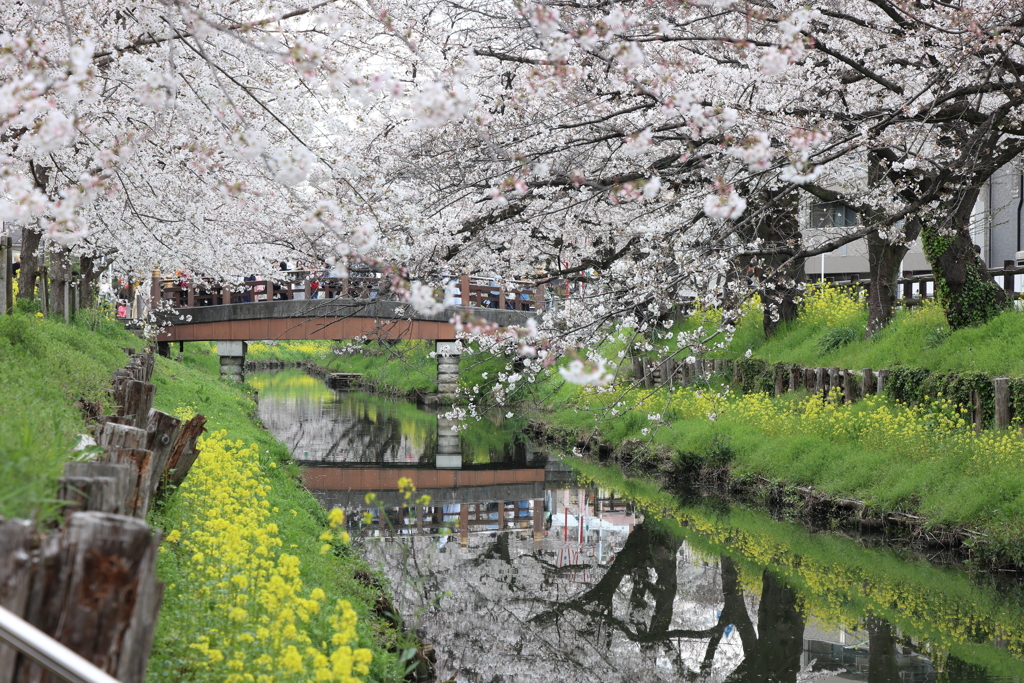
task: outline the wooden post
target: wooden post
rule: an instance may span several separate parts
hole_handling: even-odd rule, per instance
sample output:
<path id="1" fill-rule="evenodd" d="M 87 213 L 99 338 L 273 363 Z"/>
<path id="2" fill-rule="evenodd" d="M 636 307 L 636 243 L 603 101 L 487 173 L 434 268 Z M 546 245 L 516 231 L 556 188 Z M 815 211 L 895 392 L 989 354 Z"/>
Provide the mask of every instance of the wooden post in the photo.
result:
<path id="1" fill-rule="evenodd" d="M 498 310 L 504 310 L 506 302 L 505 287 L 503 282 L 499 282 L 498 291 Z M 516 296 L 513 290 L 513 302 L 517 301 L 516 300 Z"/>
<path id="2" fill-rule="evenodd" d="M 41 311 L 45 317 L 49 315 L 49 290 L 48 273 L 45 258 L 45 250 L 40 249 L 38 255 L 38 280 L 39 296 Z"/>
<path id="3" fill-rule="evenodd" d="M 544 523 L 543 499 L 534 499 L 532 508 L 534 539 L 538 540 L 543 537 Z"/>
<path id="4" fill-rule="evenodd" d="M 653 378 L 649 359 L 645 357 L 642 359 L 643 381 L 645 388 L 652 388 L 653 384 Z"/>
<path id="5" fill-rule="evenodd" d="M 803 371 L 803 385 L 806 390 L 813 393 L 815 390 L 816 378 L 815 369 L 807 367 Z"/>
<path id="6" fill-rule="evenodd" d="M 795 392 L 801 386 L 802 370 L 798 365 L 791 365 L 789 372 L 789 392 Z"/>
<path id="7" fill-rule="evenodd" d="M 859 384 L 857 376 L 848 370 L 842 370 L 843 382 L 843 393 L 845 401 L 850 402 L 856 401 L 860 398 L 859 391 Z"/>
<path id="8" fill-rule="evenodd" d="M 735 386 L 739 386 L 742 382 L 741 367 L 740 363 L 737 362 L 733 364 L 732 383 Z"/>
<path id="9" fill-rule="evenodd" d="M 826 369 L 820 367 L 814 369 L 814 375 L 815 379 L 814 388 L 814 393 L 819 394 L 823 394 L 826 389 L 827 376 Z"/>
<path id="10" fill-rule="evenodd" d="M 460 541 L 462 545 L 466 545 L 468 543 L 469 521 L 469 505 L 465 503 L 460 504 L 459 519 L 459 531 Z"/>
<path id="11" fill-rule="evenodd" d="M 1009 383 L 1009 377 L 998 377 L 993 380 L 994 386 L 995 411 L 994 420 L 995 429 L 1005 429 L 1010 426 L 1011 413 Z"/>
<path id="12" fill-rule="evenodd" d="M 11 277 L 12 279 L 12 266 L 10 254 L 9 238 L 0 236 L 0 315 L 9 314 L 8 302 L 10 301 L 12 294 Z"/>
<path id="13" fill-rule="evenodd" d="M 861 396 L 865 397 L 875 392 L 876 388 L 874 372 L 869 368 L 862 369 L 861 388 Z"/>
<path id="14" fill-rule="evenodd" d="M 910 300 L 912 297 L 912 288 L 913 286 L 911 282 L 903 282 L 903 296 L 904 300 Z M 903 274 L 904 279 L 910 278 L 913 274 L 912 271 L 904 271 Z"/>
<path id="15" fill-rule="evenodd" d="M 880 395 L 884 393 L 885 386 L 887 382 L 890 371 L 887 369 L 880 369 L 877 374 L 877 387 L 876 392 Z"/>
<path id="16" fill-rule="evenodd" d="M 161 296 L 162 296 L 161 273 L 158 268 L 153 268 L 151 275 L 150 302 L 149 301 L 150 310 L 155 311 L 159 309 Z"/>
<path id="17" fill-rule="evenodd" d="M 499 530 L 505 530 L 507 526 L 506 509 L 506 501 L 498 501 L 498 526 Z"/>
<path id="18" fill-rule="evenodd" d="M 309 301 L 312 297 L 311 279 L 307 277 L 304 282 L 304 287 L 303 285 L 304 293 L 304 298 Z"/>
<path id="19" fill-rule="evenodd" d="M 784 368 L 777 363 L 774 369 L 774 392 L 775 396 L 779 396 L 785 393 L 785 385 Z"/>
<path id="20" fill-rule="evenodd" d="M 63 315 L 65 324 L 70 322 L 70 307 L 71 303 L 70 290 L 70 281 L 65 280 L 62 287 L 63 303 Z"/>
<path id="21" fill-rule="evenodd" d="M 842 393 L 844 384 L 841 370 L 837 367 L 833 367 L 828 369 L 829 379 L 829 391 L 833 396 L 838 395 L 842 401 L 843 395 Z"/>
<path id="22" fill-rule="evenodd" d="M 1003 287 L 1007 296 L 1007 300 L 1012 302 L 1014 297 L 1014 276 L 1010 271 L 1014 270 L 1016 265 L 1014 260 L 1004 260 L 1003 267 L 1004 271 L 1003 280 Z"/>
<path id="23" fill-rule="evenodd" d="M 972 415 L 974 430 L 977 433 L 981 431 L 983 423 L 983 410 L 979 393 L 976 391 L 972 391 L 972 396 L 971 396 L 973 408 Z"/>
<path id="24" fill-rule="evenodd" d="M 470 291 L 469 278 L 468 274 L 462 274 L 460 282 L 460 290 L 461 306 L 470 306 Z"/>
<path id="25" fill-rule="evenodd" d="M 187 307 L 194 307 L 195 305 L 196 285 L 192 282 L 187 283 Z"/>
<path id="26" fill-rule="evenodd" d="M 690 382 L 690 364 L 684 360 L 680 366 L 680 382 L 682 386 L 688 386 Z"/>
<path id="27" fill-rule="evenodd" d="M 676 371 L 676 360 L 669 358 L 665 360 L 663 367 L 664 369 L 664 381 L 667 381 L 668 386 L 674 386 L 674 379 Z"/>

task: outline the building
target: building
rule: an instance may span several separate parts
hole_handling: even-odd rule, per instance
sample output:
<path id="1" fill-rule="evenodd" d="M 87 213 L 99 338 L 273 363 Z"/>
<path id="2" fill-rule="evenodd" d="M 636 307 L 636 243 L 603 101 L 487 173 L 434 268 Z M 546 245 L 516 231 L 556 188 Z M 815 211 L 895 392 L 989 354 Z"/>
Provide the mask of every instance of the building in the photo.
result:
<path id="1" fill-rule="evenodd" d="M 990 268 L 1002 268 L 1004 261 L 1016 261 L 1018 252 L 1024 251 L 1024 176 L 1020 165 L 1014 164 L 999 169 L 984 185 L 973 213 L 971 230 L 974 243 L 980 247 L 982 257 Z M 853 274 L 867 280 L 869 273 L 866 242 L 862 239 L 844 246 L 830 253 L 809 259 L 804 266 L 808 280 L 816 280 L 822 277 L 832 280 L 848 280 Z M 802 207 L 804 231 L 810 235 L 855 226 L 859 221 L 857 214 L 850 208 L 838 202 L 808 202 Z M 917 275 L 930 273 L 931 269 L 918 238 L 907 253 L 902 270 Z"/>

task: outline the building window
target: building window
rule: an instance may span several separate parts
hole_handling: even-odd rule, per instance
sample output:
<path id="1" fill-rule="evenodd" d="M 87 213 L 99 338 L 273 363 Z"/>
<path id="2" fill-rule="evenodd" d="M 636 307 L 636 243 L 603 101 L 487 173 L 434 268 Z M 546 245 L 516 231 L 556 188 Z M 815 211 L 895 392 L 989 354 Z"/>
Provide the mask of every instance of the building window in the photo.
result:
<path id="1" fill-rule="evenodd" d="M 857 213 L 850 207 L 839 202 L 813 203 L 810 209 L 810 225 L 813 230 L 827 230 L 831 228 L 842 228 L 856 226 L 859 222 Z M 847 256 L 847 245 L 843 245 L 834 253 L 838 256 Z"/>

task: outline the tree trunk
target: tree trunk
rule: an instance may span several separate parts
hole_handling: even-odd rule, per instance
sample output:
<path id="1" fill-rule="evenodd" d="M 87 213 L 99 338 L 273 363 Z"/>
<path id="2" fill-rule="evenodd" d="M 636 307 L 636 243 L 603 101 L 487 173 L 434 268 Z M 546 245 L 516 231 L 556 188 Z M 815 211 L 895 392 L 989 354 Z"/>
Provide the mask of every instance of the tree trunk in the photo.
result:
<path id="1" fill-rule="evenodd" d="M 796 593 L 766 569 L 762 577 L 762 593 L 758 611 L 758 635 L 753 647 L 744 647 L 744 660 L 726 680 L 737 683 L 762 683 L 767 680 L 782 683 L 795 683 L 801 664 L 800 659 L 803 649 L 804 617 L 799 607 Z"/>
<path id="2" fill-rule="evenodd" d="M 999 314 L 1008 304 L 1005 294 L 988 272 L 974 246 L 969 233 L 970 215 L 979 194 L 979 188 L 971 188 L 958 198 L 955 205 L 949 207 L 946 221 L 924 221 L 921 230 L 923 248 L 934 273 L 936 292 L 952 330 L 983 324 Z"/>
<path id="3" fill-rule="evenodd" d="M 906 235 L 903 244 L 896 244 L 882 238 L 877 231 L 869 234 L 867 240 L 870 275 L 868 294 L 869 317 L 865 337 L 868 338 L 888 324 L 893 316 L 896 301 L 899 291 L 897 280 L 900 274 L 900 265 L 911 244 L 917 239 L 921 230 L 920 220 L 912 219 L 907 225 Z"/>
<path id="4" fill-rule="evenodd" d="M 99 274 L 95 267 L 95 262 L 91 257 L 85 256 L 80 257 L 80 274 L 78 296 L 78 309 L 84 309 L 92 307 L 95 302 L 96 295 L 95 288 L 95 284 Z"/>
<path id="5" fill-rule="evenodd" d="M 27 301 L 35 301 L 35 290 L 38 273 L 38 261 L 37 254 L 42 234 L 26 227 L 22 231 L 22 245 L 20 255 L 20 267 L 18 285 L 19 289 L 18 297 Z"/>
<path id="6" fill-rule="evenodd" d="M 62 318 L 65 313 L 65 284 L 69 283 L 71 279 L 70 253 L 66 248 L 54 245 L 51 249 L 50 271 L 49 308 L 50 315 L 55 318 Z"/>
<path id="7" fill-rule="evenodd" d="M 797 298 L 800 294 L 800 285 L 804 279 L 805 258 L 790 258 L 786 253 L 763 256 L 761 262 L 765 277 L 759 290 L 763 308 L 763 326 L 766 337 L 771 337 L 778 329 L 780 324 L 795 320 L 798 312 Z M 756 237 L 767 246 L 792 247 L 798 244 L 801 238 L 798 216 L 798 194 L 792 190 L 788 195 L 762 198 L 766 205 L 756 225 Z"/>

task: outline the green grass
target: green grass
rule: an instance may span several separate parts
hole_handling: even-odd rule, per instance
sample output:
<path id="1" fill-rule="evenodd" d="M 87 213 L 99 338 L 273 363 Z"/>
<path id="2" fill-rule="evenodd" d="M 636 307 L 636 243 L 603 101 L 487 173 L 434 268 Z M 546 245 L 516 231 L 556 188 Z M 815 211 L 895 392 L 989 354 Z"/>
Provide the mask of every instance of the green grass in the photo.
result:
<path id="1" fill-rule="evenodd" d="M 97 413 L 110 412 L 114 409 L 109 392 L 112 373 L 127 364 L 127 354 L 117 346 L 136 347 L 139 341 L 118 325 L 96 314 L 84 314 L 71 326 L 18 311 L 12 316 L 0 316 L 0 390 L 5 398 L 0 403 L 0 517 L 35 517 L 43 521 L 52 521 L 57 513 L 55 498 L 58 479 L 79 435 L 87 431 L 83 408 Z"/>
<path id="2" fill-rule="evenodd" d="M 279 463 L 271 476 L 270 505 L 279 510 L 270 520 L 278 525 L 285 550 L 299 557 L 304 585 L 324 589 L 330 603 L 337 599 L 349 600 L 359 615 L 359 633 L 362 646 L 373 648 L 374 656 L 371 672 L 373 680 L 397 680 L 402 677 L 396 656 L 386 650 L 389 645 L 397 646 L 401 637 L 371 614 L 379 594 L 355 579 L 355 572 L 372 570 L 355 551 L 346 548 L 338 554 L 321 555 L 319 536 L 327 527 L 326 512 L 301 484 L 299 468 L 292 462 L 286 447 L 260 426 L 247 386 L 217 380 L 219 361 L 202 346 L 190 344 L 181 363 L 158 357 L 153 380 L 157 387 L 156 407 L 169 413 L 181 407 L 190 407 L 208 418 L 207 428 L 211 431 L 226 430 L 230 439 L 257 444 L 262 460 Z M 178 672 L 196 656 L 186 648 L 194 634 L 179 632 L 181 625 L 190 623 L 189 611 L 196 609 L 186 586 L 179 585 L 176 579 L 182 563 L 189 561 L 173 548 L 161 554 L 158 570 L 162 579 L 168 583 L 149 670 L 149 681 L 180 681 Z M 173 495 L 165 506 L 158 508 L 151 516 L 151 523 L 160 528 L 173 529 L 183 514 Z"/>

